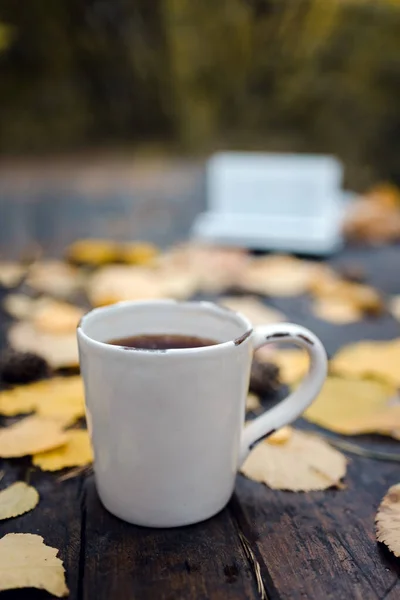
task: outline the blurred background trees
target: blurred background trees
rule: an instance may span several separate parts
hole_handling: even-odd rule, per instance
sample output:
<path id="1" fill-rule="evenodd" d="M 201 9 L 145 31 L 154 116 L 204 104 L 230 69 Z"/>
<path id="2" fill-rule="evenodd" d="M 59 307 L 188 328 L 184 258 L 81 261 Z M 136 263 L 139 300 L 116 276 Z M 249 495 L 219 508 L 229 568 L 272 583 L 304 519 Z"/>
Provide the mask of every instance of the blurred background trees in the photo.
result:
<path id="1" fill-rule="evenodd" d="M 359 183 L 380 177 L 400 182 L 400 6 L 399 0 L 56 0 L 32 0 L 26 1 L 0 0 L 0 152 L 6 154 L 68 151 L 96 147 L 135 147 L 155 141 L 180 152 L 205 153 L 217 148 L 237 148 L 336 153 L 347 165 L 350 178 Z"/>

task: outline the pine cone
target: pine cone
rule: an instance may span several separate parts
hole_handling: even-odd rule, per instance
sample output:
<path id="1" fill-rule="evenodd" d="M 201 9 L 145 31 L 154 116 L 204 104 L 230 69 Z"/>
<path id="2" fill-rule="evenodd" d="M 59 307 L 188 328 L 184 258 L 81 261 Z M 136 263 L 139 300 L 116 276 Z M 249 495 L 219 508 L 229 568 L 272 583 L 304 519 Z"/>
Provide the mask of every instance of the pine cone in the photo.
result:
<path id="1" fill-rule="evenodd" d="M 19 352 L 10 349 L 3 352 L 0 357 L 0 378 L 4 383 L 11 384 L 18 384 L 27 383 L 44 378 L 50 375 L 51 370 L 46 360 L 40 356 L 33 353 L 25 352 L 27 353 Z"/>
<path id="2" fill-rule="evenodd" d="M 255 358 L 252 363 L 250 381 L 250 391 L 258 395 L 265 396 L 271 396 L 277 392 L 281 384 L 279 374 L 279 367 L 272 363 L 259 361 Z"/>

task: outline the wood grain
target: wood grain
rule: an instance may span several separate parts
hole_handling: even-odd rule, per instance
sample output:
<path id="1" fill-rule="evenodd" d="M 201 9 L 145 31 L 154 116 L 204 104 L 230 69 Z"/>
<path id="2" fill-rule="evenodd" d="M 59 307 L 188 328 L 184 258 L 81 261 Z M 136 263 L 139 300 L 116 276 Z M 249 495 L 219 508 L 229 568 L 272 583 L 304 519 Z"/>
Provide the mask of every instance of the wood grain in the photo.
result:
<path id="1" fill-rule="evenodd" d="M 350 462 L 346 490 L 303 493 L 277 492 L 240 477 L 232 504 L 240 527 L 254 547 L 261 566 L 261 573 L 273 582 L 273 586 L 266 584 L 270 599 L 316 599 L 331 598 L 337 600 L 359 599 L 372 600 L 383 598 L 397 580 L 400 571 L 398 561 L 388 553 L 383 552 L 375 539 L 374 519 L 377 507 L 389 486 L 399 480 L 399 466 L 379 463 L 369 459 L 355 458 Z"/>
<path id="2" fill-rule="evenodd" d="M 152 530 L 127 524 L 114 517 L 104 509 L 98 498 L 93 479 L 89 478 L 86 485 L 86 511 L 83 542 L 84 550 L 84 578 L 82 599 L 90 600 L 94 598 L 112 598 L 150 600 L 172 600 L 193 598 L 197 600 L 254 599 L 258 598 L 255 580 L 238 535 L 236 525 L 228 509 L 206 522 L 185 528 Z"/>

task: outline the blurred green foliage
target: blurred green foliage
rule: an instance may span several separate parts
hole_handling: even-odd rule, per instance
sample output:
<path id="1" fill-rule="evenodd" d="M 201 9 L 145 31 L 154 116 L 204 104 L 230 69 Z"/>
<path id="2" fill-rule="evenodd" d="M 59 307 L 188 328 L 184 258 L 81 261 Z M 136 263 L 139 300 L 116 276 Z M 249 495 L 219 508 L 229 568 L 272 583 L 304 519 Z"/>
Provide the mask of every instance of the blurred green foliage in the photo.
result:
<path id="1" fill-rule="evenodd" d="M 218 147 L 330 152 L 339 155 L 361 179 L 382 177 L 400 180 L 400 4 L 398 0 L 61 0 L 31 0 L 21 3 L 11 0 L 2 0 L 0 11 L 0 150 L 4 153 L 67 150 L 95 145 L 136 144 L 149 140 L 166 141 L 183 151 L 206 152 Z"/>

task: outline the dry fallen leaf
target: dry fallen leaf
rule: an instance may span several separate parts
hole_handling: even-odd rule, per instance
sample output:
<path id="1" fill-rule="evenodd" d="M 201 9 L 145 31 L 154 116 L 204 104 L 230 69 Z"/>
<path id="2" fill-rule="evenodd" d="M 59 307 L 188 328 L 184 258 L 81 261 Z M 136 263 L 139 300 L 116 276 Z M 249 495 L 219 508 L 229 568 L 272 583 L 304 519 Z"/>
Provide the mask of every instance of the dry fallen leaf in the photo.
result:
<path id="1" fill-rule="evenodd" d="M 19 284 L 26 273 L 26 267 L 18 262 L 4 261 L 0 263 L 0 285 L 9 288 L 17 286 Z"/>
<path id="2" fill-rule="evenodd" d="M 145 266 L 153 265 L 156 258 L 159 252 L 158 248 L 152 244 L 147 242 L 134 242 L 122 244 L 119 250 L 119 258 L 125 263 L 134 265 Z"/>
<path id="3" fill-rule="evenodd" d="M 359 342 L 345 346 L 336 354 L 330 362 L 330 368 L 331 372 L 346 377 L 362 378 L 363 377 L 373 377 L 389 383 L 400 388 L 400 339 L 396 339 L 391 341 L 367 341 Z"/>
<path id="4" fill-rule="evenodd" d="M 74 333 L 81 317 L 84 313 L 83 309 L 68 303 L 47 297 L 43 297 L 35 299 L 23 294 L 10 294 L 5 299 L 3 305 L 7 312 L 16 318 L 21 320 L 30 321 L 37 331 L 45 333 L 57 334 Z"/>
<path id="5" fill-rule="evenodd" d="M 163 297 L 168 298 L 172 298 L 178 300 L 187 300 L 195 293 L 198 288 L 198 278 L 196 273 L 186 270 L 178 269 L 172 268 L 163 268 L 155 269 L 153 275 L 157 280 L 162 290 Z"/>
<path id="6" fill-rule="evenodd" d="M 363 312 L 352 303 L 347 300 L 343 300 L 332 297 L 316 299 L 311 305 L 311 309 L 314 315 L 319 319 L 339 325 L 343 325 L 359 321 L 363 318 Z"/>
<path id="7" fill-rule="evenodd" d="M 21 420 L 14 424 L 7 427 L 0 428 L 0 458 L 13 458 L 25 456 L 49 450 L 66 444 L 68 440 L 68 435 L 64 432 L 62 427 L 65 423 L 61 421 L 56 421 L 37 416 L 31 416 Z"/>
<path id="8" fill-rule="evenodd" d="M 50 471 L 54 471 L 69 467 L 84 466 L 93 462 L 93 454 L 90 442 L 89 433 L 85 430 L 71 430 L 67 432 L 68 436 L 68 440 L 66 444 L 59 448 L 45 452 L 36 453 L 33 457 L 33 464 L 39 467 L 43 470 Z"/>
<path id="9" fill-rule="evenodd" d="M 376 525 L 376 536 L 378 541 L 384 543 L 393 553 L 396 557 L 400 557 L 400 483 L 390 487 L 387 493 L 379 506 L 375 521 Z"/>
<path id="10" fill-rule="evenodd" d="M 309 290 L 318 267 L 311 262 L 300 260 L 289 256 L 274 255 L 256 259 L 251 262 L 247 269 L 242 272 L 240 283 L 241 287 L 251 292 L 274 296 L 295 296 L 305 293 Z"/>
<path id="11" fill-rule="evenodd" d="M 33 298 L 24 294 L 20 293 L 13 294 L 8 294 L 5 298 L 3 302 L 3 306 L 7 313 L 17 319 L 24 319 L 28 318 L 31 314 L 37 301 Z"/>
<path id="12" fill-rule="evenodd" d="M 90 301 L 93 306 L 102 306 L 125 300 L 132 300 L 155 299 L 164 297 L 164 291 L 155 274 L 148 269 L 124 265 L 112 265 L 114 266 L 103 267 L 92 275 L 89 279 L 87 287 L 87 291 Z"/>
<path id="13" fill-rule="evenodd" d="M 62 420 L 64 424 L 71 424 L 77 420 L 85 416 L 85 408 L 83 382 L 80 376 L 73 376 L 71 377 L 65 377 L 55 378 L 48 381 L 48 386 L 45 391 L 38 400 L 35 409 L 38 415 L 51 418 L 58 420 Z"/>
<path id="14" fill-rule="evenodd" d="M 390 436 L 396 439 L 400 439 L 400 405 L 394 403 L 384 407 L 375 413 L 368 413 L 363 415 L 359 415 L 346 423 L 347 430 L 355 434 L 362 433 L 375 433 Z"/>
<path id="15" fill-rule="evenodd" d="M 344 379 L 337 377 L 328 377 L 320 393 L 317 398 L 303 414 L 306 419 L 329 430 L 346 435 L 350 435 L 378 431 L 372 424 L 379 425 L 376 421 L 377 415 L 389 408 L 391 399 L 396 394 L 396 389 L 392 386 L 382 382 L 365 379 Z"/>
<path id="16" fill-rule="evenodd" d="M 218 303 L 233 311 L 241 313 L 251 322 L 253 326 L 257 326 L 285 321 L 285 315 L 279 311 L 262 303 L 261 301 L 254 297 L 250 296 L 234 296 L 230 297 L 222 297 Z"/>
<path id="17" fill-rule="evenodd" d="M 76 333 L 76 329 L 80 320 L 84 313 L 83 309 L 68 303 L 59 301 L 49 298 L 40 298 L 37 302 L 33 309 L 31 321 L 36 330 L 40 332 L 59 335 L 60 334 Z"/>
<path id="18" fill-rule="evenodd" d="M 397 199 L 399 194 L 398 189 L 388 186 L 382 186 L 371 191 L 367 196 L 349 204 L 345 218 L 344 227 L 344 232 L 346 237 L 354 241 L 360 241 L 375 244 L 380 244 L 389 242 L 400 239 L 400 213 Z"/>
<path id="19" fill-rule="evenodd" d="M 320 318 L 325 318 L 334 322 L 342 323 L 354 321 L 357 317 L 361 319 L 363 315 L 376 316 L 380 315 L 384 310 L 384 303 L 381 296 L 377 290 L 370 286 L 357 282 L 344 279 L 338 274 L 325 265 L 320 265 L 311 284 L 310 289 L 311 294 L 317 299 L 315 310 L 319 310 L 320 314 Z"/>
<path id="20" fill-rule="evenodd" d="M 222 248 L 199 245 L 190 243 L 176 246 L 159 257 L 157 264 L 162 269 L 190 273 L 195 279 L 197 289 L 205 293 L 216 294 L 232 287 L 236 287 L 243 273 L 251 262 L 251 258 L 247 252 L 239 249 Z"/>
<path id="21" fill-rule="evenodd" d="M 293 491 L 301 491 L 322 490 L 339 485 L 346 472 L 346 458 L 339 452 L 317 437 L 294 429 L 285 443 L 274 444 L 266 440 L 257 445 L 255 449 L 249 455 L 240 471 L 249 478 L 264 483 L 272 488 Z"/>
<path id="22" fill-rule="evenodd" d="M 259 398 L 256 394 L 250 393 L 247 395 L 246 406 L 246 411 L 254 411 L 260 408 L 261 408 L 261 404 Z"/>
<path id="23" fill-rule="evenodd" d="M 197 288 L 197 279 L 196 274 L 186 269 L 181 269 L 171 266 L 157 266 L 153 268 L 138 267 L 127 265 L 113 265 L 101 269 L 92 275 L 88 283 L 87 292 L 92 305 L 101 306 L 124 300 L 136 300 L 166 298 L 185 299 L 191 296 Z"/>
<path id="24" fill-rule="evenodd" d="M 83 384 L 80 376 L 72 376 L 70 377 L 58 377 L 15 387 L 8 390 L 0 391 L 0 414 L 6 416 L 15 416 L 21 414 L 32 412 L 38 413 L 39 415 L 58 419 L 60 418 L 66 423 L 72 423 L 85 415 Z"/>
<path id="25" fill-rule="evenodd" d="M 14 387 L 10 389 L 0 391 L 0 414 L 4 416 L 14 416 L 35 411 L 37 407 L 37 403 L 41 400 L 42 396 L 46 394 L 47 389 L 54 384 L 55 379 L 44 380 Z"/>
<path id="26" fill-rule="evenodd" d="M 258 350 L 256 355 L 258 360 L 262 362 L 271 362 L 275 364 L 279 367 L 279 378 L 282 383 L 290 385 L 294 384 L 304 377 L 308 371 L 309 367 L 309 358 L 307 352 L 301 349 L 289 349 L 275 350 L 271 353 L 269 346 Z"/>
<path id="27" fill-rule="evenodd" d="M 22 481 L 20 481 L 10 485 L 10 486 L 0 492 L 0 520 L 2 520 L 18 516 L 30 511 L 39 503 L 39 495 L 36 489 Z"/>
<path id="28" fill-rule="evenodd" d="M 68 246 L 66 253 L 67 258 L 73 262 L 84 265 L 97 266 L 115 262 L 118 260 L 118 245 L 113 241 L 102 239 L 82 239 L 75 242 Z"/>
<path id="29" fill-rule="evenodd" d="M 284 444 L 288 442 L 292 435 L 294 431 L 292 427 L 288 426 L 284 426 L 273 433 L 266 438 L 266 442 L 270 444 L 275 445 Z"/>
<path id="30" fill-rule="evenodd" d="M 344 324 L 360 320 L 364 315 L 371 316 L 378 316 L 384 312 L 384 303 L 378 291 L 369 286 L 355 282 L 342 279 L 338 274 L 330 270 L 323 270 L 322 266 L 318 276 L 313 279 L 310 291 L 316 299 L 313 308 L 314 311 L 319 318 L 338 324 Z"/>
<path id="31" fill-rule="evenodd" d="M 27 321 L 21 321 L 11 326 L 8 332 L 8 339 L 11 347 L 16 350 L 23 352 L 33 352 L 45 358 L 48 363 L 52 368 L 56 369 L 64 367 L 75 367 L 79 365 L 78 345 L 75 331 L 70 333 L 60 334 L 49 333 L 38 330 L 33 324 Z"/>
<path id="32" fill-rule="evenodd" d="M 29 270 L 27 281 L 30 287 L 41 292 L 63 299 L 72 295 L 82 287 L 82 276 L 78 269 L 61 261 L 51 260 L 34 262 Z"/>
<path id="33" fill-rule="evenodd" d="M 347 293 L 349 300 L 353 302 L 366 316 L 379 316 L 385 311 L 385 306 L 382 298 L 380 294 L 377 290 L 370 286 L 353 282 L 345 282 L 347 287 Z"/>
<path id="34" fill-rule="evenodd" d="M 67 596 L 69 592 L 65 580 L 65 572 L 62 561 L 57 556 L 58 550 L 44 544 L 42 536 L 25 533 L 10 533 L 0 539 L 0 591 L 27 588 L 35 588 L 45 590 L 57 597 Z"/>

